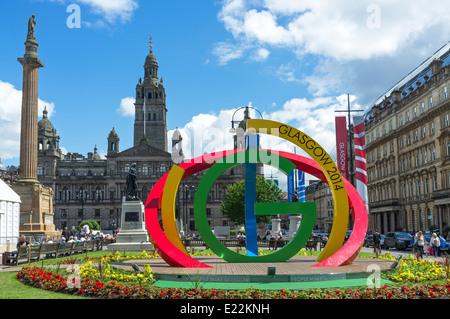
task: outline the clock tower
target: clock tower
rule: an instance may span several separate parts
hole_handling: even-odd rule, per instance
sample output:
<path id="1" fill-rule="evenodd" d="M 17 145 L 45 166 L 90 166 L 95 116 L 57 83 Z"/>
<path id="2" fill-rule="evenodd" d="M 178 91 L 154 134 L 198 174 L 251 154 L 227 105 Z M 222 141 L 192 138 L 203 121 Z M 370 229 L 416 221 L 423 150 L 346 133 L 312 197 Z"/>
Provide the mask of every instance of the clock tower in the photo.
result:
<path id="1" fill-rule="evenodd" d="M 153 53 L 153 41 L 150 37 L 150 52 L 146 59 L 144 66 L 144 81 L 140 78 L 136 87 L 135 117 L 134 132 L 134 146 L 139 145 L 142 141 L 147 140 L 150 145 L 166 152 L 168 151 L 167 141 L 166 108 L 166 96 L 162 78 L 158 78 L 158 71 L 159 67 L 155 56 Z"/>

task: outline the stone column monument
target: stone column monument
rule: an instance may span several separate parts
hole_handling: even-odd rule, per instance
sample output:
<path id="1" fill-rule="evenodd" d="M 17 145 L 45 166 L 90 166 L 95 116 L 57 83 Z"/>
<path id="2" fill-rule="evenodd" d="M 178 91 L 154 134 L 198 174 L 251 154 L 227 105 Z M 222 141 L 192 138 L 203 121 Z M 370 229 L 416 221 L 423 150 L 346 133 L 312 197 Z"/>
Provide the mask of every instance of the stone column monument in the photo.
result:
<path id="1" fill-rule="evenodd" d="M 153 250 L 153 247 L 149 240 L 145 222 L 144 205 L 137 195 L 137 178 L 136 163 L 132 163 L 130 170 L 127 177 L 126 186 L 126 195 L 125 200 L 122 204 L 121 227 L 116 237 L 116 242 L 107 246 L 109 250 L 132 251 L 149 251 Z"/>
<path id="2" fill-rule="evenodd" d="M 37 168 L 38 140 L 37 136 L 38 128 L 38 69 L 44 66 L 37 54 L 37 50 L 38 44 L 35 37 L 35 15 L 29 18 L 28 27 L 28 32 L 25 44 L 26 50 L 23 58 L 17 58 L 23 67 L 22 109 L 21 114 L 20 160 L 19 179 L 12 187 L 22 200 L 20 219 L 20 226 L 19 230 L 21 234 L 57 234 L 53 220 L 53 191 L 51 188 L 43 187 L 37 179 Z"/>

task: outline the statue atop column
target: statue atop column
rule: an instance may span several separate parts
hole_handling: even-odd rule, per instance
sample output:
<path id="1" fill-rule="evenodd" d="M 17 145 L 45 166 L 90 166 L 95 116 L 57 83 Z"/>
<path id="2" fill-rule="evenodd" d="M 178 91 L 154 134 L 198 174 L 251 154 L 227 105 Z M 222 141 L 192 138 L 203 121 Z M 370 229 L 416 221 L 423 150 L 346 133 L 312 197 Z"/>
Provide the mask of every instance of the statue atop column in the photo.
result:
<path id="1" fill-rule="evenodd" d="M 35 15 L 33 14 L 30 18 L 28 24 L 28 30 L 27 39 L 35 39 L 35 25 L 36 27 Z"/>
<path id="2" fill-rule="evenodd" d="M 140 200 L 137 195 L 137 187 L 138 189 L 137 180 L 137 176 L 136 163 L 132 163 L 127 177 L 126 184 L 126 199 L 127 201 Z"/>

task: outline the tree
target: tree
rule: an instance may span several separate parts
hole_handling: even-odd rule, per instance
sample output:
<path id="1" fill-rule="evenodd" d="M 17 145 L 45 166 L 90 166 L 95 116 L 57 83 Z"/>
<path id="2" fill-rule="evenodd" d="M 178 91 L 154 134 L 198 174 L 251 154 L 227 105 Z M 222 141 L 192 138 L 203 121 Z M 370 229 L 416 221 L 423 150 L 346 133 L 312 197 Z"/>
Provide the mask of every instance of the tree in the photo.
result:
<path id="1" fill-rule="evenodd" d="M 79 232 L 84 225 L 88 225 L 89 227 L 89 229 L 101 231 L 99 223 L 97 221 L 90 219 L 88 220 L 84 220 L 77 226 L 77 228 Z"/>
<path id="2" fill-rule="evenodd" d="M 236 224 L 241 225 L 245 225 L 245 182 L 244 180 L 231 185 L 227 189 L 227 194 L 224 201 L 221 201 L 221 207 L 222 213 L 226 215 L 228 219 Z M 260 203 L 265 202 L 273 202 L 281 200 L 281 190 L 276 185 L 268 183 L 263 176 L 256 176 L 256 202 Z M 271 219 L 271 215 L 257 215 L 257 223 L 269 223 Z"/>

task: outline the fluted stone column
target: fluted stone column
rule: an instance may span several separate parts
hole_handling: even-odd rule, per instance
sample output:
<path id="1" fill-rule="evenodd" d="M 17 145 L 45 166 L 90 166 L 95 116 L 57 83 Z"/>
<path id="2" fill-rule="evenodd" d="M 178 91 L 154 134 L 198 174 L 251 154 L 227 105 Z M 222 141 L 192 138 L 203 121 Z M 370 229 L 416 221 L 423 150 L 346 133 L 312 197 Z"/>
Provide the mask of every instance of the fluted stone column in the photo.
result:
<path id="1" fill-rule="evenodd" d="M 17 58 L 23 67 L 22 109 L 21 120 L 20 157 L 19 180 L 14 183 L 12 187 L 21 198 L 20 217 L 19 232 L 23 234 L 33 235 L 40 234 L 56 235 L 61 233 L 55 231 L 55 226 L 53 222 L 53 189 L 42 186 L 37 178 L 38 140 L 38 69 L 45 66 L 38 58 L 37 51 L 38 44 L 34 36 L 34 28 L 36 24 L 33 16 L 29 19 L 27 39 L 25 43 L 26 50 L 23 58 Z"/>
<path id="2" fill-rule="evenodd" d="M 45 66 L 39 59 L 37 53 L 38 44 L 35 38 L 29 34 L 25 43 L 26 51 L 23 58 L 17 58 L 23 67 L 22 109 L 21 116 L 21 128 L 20 151 L 20 166 L 19 177 L 21 182 L 29 182 L 33 183 L 37 182 L 37 165 L 38 143 L 37 139 L 38 125 L 38 69 Z"/>

